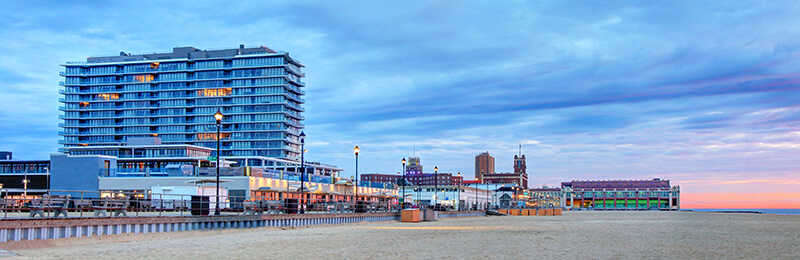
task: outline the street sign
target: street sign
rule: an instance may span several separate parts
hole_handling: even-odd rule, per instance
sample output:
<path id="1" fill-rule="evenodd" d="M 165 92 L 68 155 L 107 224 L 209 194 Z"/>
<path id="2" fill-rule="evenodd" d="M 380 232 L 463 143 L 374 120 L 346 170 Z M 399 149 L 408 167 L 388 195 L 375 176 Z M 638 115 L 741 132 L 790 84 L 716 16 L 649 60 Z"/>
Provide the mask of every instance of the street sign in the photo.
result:
<path id="1" fill-rule="evenodd" d="M 402 203 L 404 202 L 404 198 L 399 198 L 399 202 Z"/>

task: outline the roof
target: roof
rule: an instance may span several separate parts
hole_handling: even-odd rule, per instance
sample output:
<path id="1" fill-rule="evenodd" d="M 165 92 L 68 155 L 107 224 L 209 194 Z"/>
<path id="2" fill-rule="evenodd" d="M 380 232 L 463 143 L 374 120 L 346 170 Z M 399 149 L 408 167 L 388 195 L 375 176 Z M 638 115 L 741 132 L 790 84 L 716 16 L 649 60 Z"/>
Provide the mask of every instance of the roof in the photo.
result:
<path id="1" fill-rule="evenodd" d="M 161 144 L 159 145 L 135 145 L 131 146 L 125 145 L 103 146 L 82 146 L 66 147 L 67 150 L 102 150 L 115 149 L 136 148 L 145 148 L 143 149 L 152 148 L 193 148 L 197 149 L 206 150 L 210 152 L 216 149 L 201 146 L 182 144 Z"/>

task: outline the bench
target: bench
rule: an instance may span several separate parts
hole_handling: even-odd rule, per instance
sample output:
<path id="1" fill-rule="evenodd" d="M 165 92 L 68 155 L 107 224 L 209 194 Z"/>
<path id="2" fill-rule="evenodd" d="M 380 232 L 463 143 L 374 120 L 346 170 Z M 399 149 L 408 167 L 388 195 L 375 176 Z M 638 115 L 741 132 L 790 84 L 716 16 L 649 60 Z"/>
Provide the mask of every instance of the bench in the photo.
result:
<path id="1" fill-rule="evenodd" d="M 69 207 L 69 197 L 45 197 L 41 199 L 36 199 L 32 200 L 30 205 L 31 209 L 28 217 L 36 217 L 37 215 L 40 217 L 44 217 L 44 210 L 54 210 L 54 217 L 58 217 L 63 214 L 64 218 L 68 216 L 67 211 Z"/>
<path id="2" fill-rule="evenodd" d="M 263 200 L 262 203 L 262 207 L 267 209 L 267 214 L 285 214 L 286 210 L 283 206 L 285 201 L 281 200 Z"/>
<path id="3" fill-rule="evenodd" d="M 247 201 L 243 201 L 244 215 L 261 215 L 263 212 L 263 208 L 261 204 L 261 201 L 255 201 L 245 200 Z"/>
<path id="4" fill-rule="evenodd" d="M 243 202 L 244 215 L 261 215 L 265 209 L 267 210 L 267 214 L 281 214 L 285 213 L 285 209 L 283 207 L 283 201 L 279 200 L 247 200 Z"/>
<path id="5" fill-rule="evenodd" d="M 90 208 L 94 205 L 92 205 L 92 200 L 90 199 L 76 199 L 72 201 L 75 208 L 82 209 Z"/>
<path id="6" fill-rule="evenodd" d="M 98 216 L 101 215 L 105 217 L 109 209 L 112 211 L 115 217 L 120 215 L 127 216 L 126 212 L 130 202 L 126 199 L 112 199 L 104 198 L 99 201 L 98 205 L 94 209 L 94 216 Z"/>
<path id="7" fill-rule="evenodd" d="M 315 203 L 310 205 L 308 209 L 308 211 L 323 212 L 325 212 L 329 210 L 329 204 L 322 202 L 324 203 Z"/>
<path id="8" fill-rule="evenodd" d="M 136 200 L 138 208 L 145 209 L 153 208 L 152 207 L 152 202 L 148 200 Z"/>
<path id="9" fill-rule="evenodd" d="M 350 203 L 340 202 L 339 203 L 335 203 L 334 213 L 353 213 L 353 208 L 351 204 Z"/>

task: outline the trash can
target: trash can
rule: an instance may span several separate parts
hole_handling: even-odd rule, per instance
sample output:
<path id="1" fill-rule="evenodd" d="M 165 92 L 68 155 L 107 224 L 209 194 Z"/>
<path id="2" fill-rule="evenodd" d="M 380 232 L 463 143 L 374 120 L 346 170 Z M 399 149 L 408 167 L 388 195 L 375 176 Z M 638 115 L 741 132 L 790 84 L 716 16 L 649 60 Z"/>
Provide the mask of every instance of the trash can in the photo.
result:
<path id="1" fill-rule="evenodd" d="M 367 207 L 365 202 L 363 201 L 357 201 L 356 207 L 355 209 L 355 213 L 366 213 L 366 209 Z"/>
<path id="2" fill-rule="evenodd" d="M 286 214 L 298 214 L 299 210 L 299 199 L 285 199 L 286 209 Z"/>
<path id="3" fill-rule="evenodd" d="M 208 196 L 200 196 L 195 195 L 191 196 L 191 215 L 209 215 L 210 207 L 210 197 Z"/>
<path id="4" fill-rule="evenodd" d="M 434 210 L 423 210 L 422 213 L 422 220 L 425 221 L 437 221 L 438 219 L 438 212 Z"/>

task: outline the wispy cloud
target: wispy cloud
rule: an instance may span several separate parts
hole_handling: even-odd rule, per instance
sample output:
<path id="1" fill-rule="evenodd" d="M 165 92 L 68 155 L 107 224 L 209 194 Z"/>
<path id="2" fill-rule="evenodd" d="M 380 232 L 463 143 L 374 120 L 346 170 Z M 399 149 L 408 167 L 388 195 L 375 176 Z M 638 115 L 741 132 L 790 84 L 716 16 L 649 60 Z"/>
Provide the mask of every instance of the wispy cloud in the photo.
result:
<path id="1" fill-rule="evenodd" d="M 572 179 L 647 179 L 659 176 L 687 186 L 688 192 L 727 191 L 731 185 L 746 191 L 759 190 L 770 183 L 749 181 L 756 172 L 761 180 L 789 180 L 800 152 L 800 108 L 800 32 L 793 27 L 800 23 L 798 3 L 785 2 L 753 3 L 726 1 L 697 5 L 691 2 L 612 2 L 581 4 L 554 2 L 464 2 L 376 3 L 371 1 L 335 2 L 301 1 L 274 3 L 243 1 L 221 8 L 211 3 L 118 2 L 77 4 L 54 1 L 39 3 L 22 1 L 8 3 L 0 12 L 0 46 L 1 103 L 8 104 L 0 113 L 0 150 L 13 150 L 17 158 L 45 158 L 57 148 L 59 64 L 102 53 L 167 51 L 176 46 L 192 45 L 201 48 L 234 47 L 241 43 L 286 50 L 307 66 L 306 129 L 310 159 L 335 164 L 350 170 L 353 166 L 352 147 L 359 144 L 361 172 L 397 172 L 400 159 L 416 153 L 428 169 L 435 165 L 444 171 L 472 173 L 474 155 L 487 150 L 496 157 L 498 171 L 512 171 L 512 158 L 522 143 L 532 185 L 553 184 Z M 728 186 L 692 182 L 698 175 L 709 176 L 708 180 L 730 182 Z"/>

